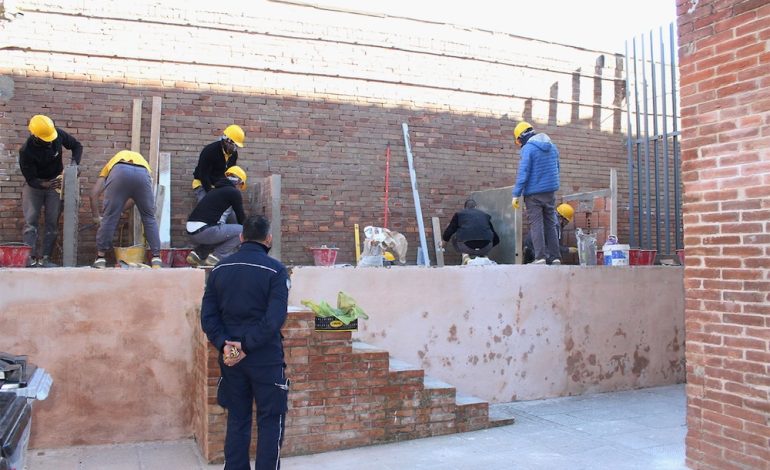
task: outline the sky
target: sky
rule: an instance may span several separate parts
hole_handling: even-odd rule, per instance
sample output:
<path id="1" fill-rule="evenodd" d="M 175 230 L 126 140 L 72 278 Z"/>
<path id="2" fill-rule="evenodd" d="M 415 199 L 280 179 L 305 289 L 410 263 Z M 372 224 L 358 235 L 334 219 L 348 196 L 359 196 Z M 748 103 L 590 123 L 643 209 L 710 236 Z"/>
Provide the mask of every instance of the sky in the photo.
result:
<path id="1" fill-rule="evenodd" d="M 392 15 L 434 20 L 466 26 L 471 26 L 608 52 L 623 52 L 625 41 L 653 31 L 655 36 L 662 25 L 665 33 L 670 22 L 675 22 L 676 16 L 675 8 L 676 0 L 537 0 L 524 2 L 520 0 L 476 0 L 459 2 L 448 0 L 390 0 L 384 1 L 362 0 L 317 0 L 310 3 L 364 11 L 370 11 Z"/>

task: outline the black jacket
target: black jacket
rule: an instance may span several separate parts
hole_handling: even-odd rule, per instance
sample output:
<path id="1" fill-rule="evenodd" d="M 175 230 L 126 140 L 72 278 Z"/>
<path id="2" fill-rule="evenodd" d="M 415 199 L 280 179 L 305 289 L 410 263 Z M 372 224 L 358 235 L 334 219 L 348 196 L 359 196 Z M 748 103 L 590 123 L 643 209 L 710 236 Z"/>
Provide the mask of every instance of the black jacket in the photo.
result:
<path id="1" fill-rule="evenodd" d="M 209 144 L 201 151 L 197 165 L 194 171 L 194 178 L 201 181 L 203 189 L 208 193 L 214 186 L 216 181 L 225 177 L 225 171 L 236 164 L 238 156 L 237 150 L 234 150 L 226 161 L 225 158 L 221 141 L 218 140 Z"/>
<path id="2" fill-rule="evenodd" d="M 194 221 L 203 222 L 209 225 L 216 225 L 224 212 L 231 206 L 239 224 L 243 224 L 245 217 L 241 191 L 234 186 L 230 180 L 226 178 L 222 178 L 216 182 L 215 188 L 206 194 L 193 210 L 188 218 L 188 221 Z"/>
<path id="3" fill-rule="evenodd" d="M 284 363 L 281 329 L 287 317 L 289 281 L 286 268 L 278 261 L 268 256 L 266 246 L 255 242 L 244 242 L 238 252 L 224 259 L 209 274 L 201 308 L 201 325 L 209 340 L 221 352 L 227 340 L 241 341 L 243 351 L 250 357 L 249 364 L 259 366 L 278 365 Z"/>
<path id="4" fill-rule="evenodd" d="M 443 233 L 442 240 L 448 242 L 454 234 L 458 241 L 465 242 L 473 240 L 485 240 L 493 242 L 493 246 L 499 244 L 499 238 L 492 225 L 490 215 L 476 208 L 464 209 L 456 213 Z"/>
<path id="5" fill-rule="evenodd" d="M 57 177 L 63 172 L 63 157 L 62 148 L 70 149 L 72 156 L 72 161 L 79 165 L 80 163 L 83 149 L 81 144 L 73 137 L 61 129 L 56 127 L 58 137 L 48 145 L 39 145 L 34 136 L 30 136 L 19 151 L 19 165 L 22 173 L 28 185 L 34 188 L 43 189 L 40 181 L 48 181 Z"/>

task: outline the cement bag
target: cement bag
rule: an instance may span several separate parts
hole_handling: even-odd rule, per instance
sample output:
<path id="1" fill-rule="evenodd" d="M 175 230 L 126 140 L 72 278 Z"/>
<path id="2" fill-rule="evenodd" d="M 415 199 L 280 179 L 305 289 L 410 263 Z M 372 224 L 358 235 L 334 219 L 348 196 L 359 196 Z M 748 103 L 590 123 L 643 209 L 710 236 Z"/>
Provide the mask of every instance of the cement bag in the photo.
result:
<path id="1" fill-rule="evenodd" d="M 584 233 L 581 228 L 577 228 L 576 231 L 577 245 L 579 261 L 580 265 L 597 265 L 597 259 L 596 254 L 597 246 L 596 236 L 586 232 Z"/>

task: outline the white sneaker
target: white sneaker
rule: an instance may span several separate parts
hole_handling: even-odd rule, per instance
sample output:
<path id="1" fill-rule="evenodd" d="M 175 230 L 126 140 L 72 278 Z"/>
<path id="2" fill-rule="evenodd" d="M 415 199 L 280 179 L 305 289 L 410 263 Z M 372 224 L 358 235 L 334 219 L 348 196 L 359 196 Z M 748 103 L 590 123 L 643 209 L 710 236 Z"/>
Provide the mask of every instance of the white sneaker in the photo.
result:
<path id="1" fill-rule="evenodd" d="M 546 264 L 546 260 L 544 259 L 538 259 L 534 261 L 530 264 L 536 264 L 534 265 L 542 264 Z"/>
<path id="2" fill-rule="evenodd" d="M 561 260 L 559 259 L 555 259 L 550 263 L 553 265 L 561 265 Z"/>

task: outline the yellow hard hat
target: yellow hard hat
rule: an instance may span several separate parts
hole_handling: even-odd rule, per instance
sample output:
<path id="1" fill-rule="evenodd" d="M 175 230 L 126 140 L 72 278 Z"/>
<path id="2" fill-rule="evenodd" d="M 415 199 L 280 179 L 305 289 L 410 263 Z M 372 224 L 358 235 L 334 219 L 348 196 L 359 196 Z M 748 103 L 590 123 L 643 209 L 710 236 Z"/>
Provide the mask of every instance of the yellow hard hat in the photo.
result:
<path id="1" fill-rule="evenodd" d="M 238 125 L 232 124 L 223 130 L 223 135 L 233 141 L 237 146 L 242 148 L 244 145 L 245 134 L 242 128 Z"/>
<path id="2" fill-rule="evenodd" d="M 527 131 L 533 128 L 531 124 L 527 122 L 523 121 L 519 123 L 515 126 L 514 132 L 514 136 L 515 140 L 518 140 L 521 135 L 522 134 Z"/>
<path id="3" fill-rule="evenodd" d="M 28 127 L 31 134 L 40 139 L 46 142 L 51 142 L 57 138 L 58 134 L 52 120 L 48 116 L 42 115 L 35 115 L 30 119 Z"/>
<path id="4" fill-rule="evenodd" d="M 389 262 L 394 261 L 395 261 L 395 258 L 393 254 L 388 251 L 385 251 L 383 254 L 384 260 Z"/>
<path id="5" fill-rule="evenodd" d="M 234 176 L 238 178 L 245 184 L 247 180 L 247 176 L 245 172 L 241 167 L 237 166 L 233 166 L 228 168 L 225 172 L 225 176 Z"/>
<path id="6" fill-rule="evenodd" d="M 557 213 L 564 217 L 568 222 L 572 221 L 574 214 L 574 209 L 571 205 L 566 203 L 561 203 L 556 209 Z"/>

